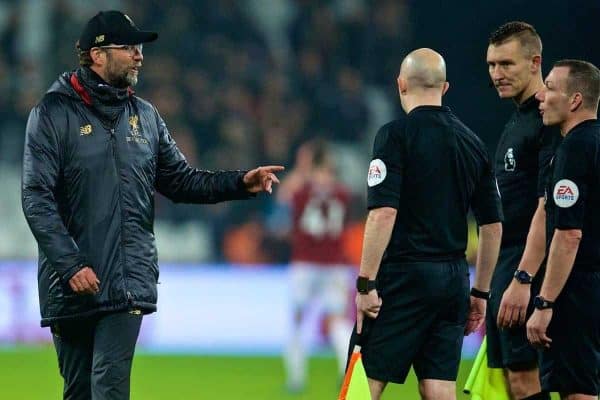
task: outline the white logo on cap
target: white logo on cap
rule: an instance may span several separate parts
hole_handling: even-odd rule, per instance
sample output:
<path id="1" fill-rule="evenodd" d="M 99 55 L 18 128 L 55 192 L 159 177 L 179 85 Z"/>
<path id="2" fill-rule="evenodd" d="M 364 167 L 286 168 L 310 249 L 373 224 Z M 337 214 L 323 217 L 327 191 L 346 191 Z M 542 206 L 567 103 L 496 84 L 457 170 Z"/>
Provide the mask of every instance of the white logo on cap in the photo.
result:
<path id="1" fill-rule="evenodd" d="M 579 195 L 579 191 L 577 185 L 572 181 L 568 179 L 562 179 L 557 182 L 554 187 L 553 194 L 554 201 L 557 206 L 563 208 L 568 208 L 572 206 L 577 202 Z"/>
<path id="2" fill-rule="evenodd" d="M 377 185 L 384 181 L 387 173 L 387 169 L 385 163 L 380 159 L 375 159 L 370 162 L 367 181 L 369 188 Z"/>

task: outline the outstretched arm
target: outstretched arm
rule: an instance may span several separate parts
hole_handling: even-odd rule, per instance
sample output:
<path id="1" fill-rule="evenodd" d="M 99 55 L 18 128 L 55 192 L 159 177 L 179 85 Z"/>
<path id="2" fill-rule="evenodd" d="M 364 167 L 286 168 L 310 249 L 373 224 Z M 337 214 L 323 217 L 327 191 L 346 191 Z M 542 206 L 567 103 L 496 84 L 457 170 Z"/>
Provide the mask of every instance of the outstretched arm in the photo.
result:
<path id="1" fill-rule="evenodd" d="M 284 169 L 280 166 L 260 167 L 250 171 L 213 171 L 201 170 L 190 166 L 171 136 L 164 122 L 157 112 L 156 116 L 159 133 L 159 143 L 156 185 L 157 190 L 174 202 L 197 203 L 216 203 L 222 201 L 251 198 L 256 192 L 264 191 L 271 192 L 273 182 L 278 183 L 277 177 L 273 173 Z"/>

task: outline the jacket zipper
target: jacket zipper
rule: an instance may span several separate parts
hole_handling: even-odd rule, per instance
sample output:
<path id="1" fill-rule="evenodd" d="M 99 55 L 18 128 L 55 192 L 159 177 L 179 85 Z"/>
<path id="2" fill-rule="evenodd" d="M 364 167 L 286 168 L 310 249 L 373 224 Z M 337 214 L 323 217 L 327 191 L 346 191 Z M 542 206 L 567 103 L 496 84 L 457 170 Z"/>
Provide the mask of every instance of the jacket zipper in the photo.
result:
<path id="1" fill-rule="evenodd" d="M 125 266 L 126 260 L 124 248 L 125 246 L 124 241 L 125 219 L 125 215 L 122 203 L 122 194 L 121 171 L 119 166 L 120 162 L 117 147 L 117 142 L 114 127 L 110 129 L 110 135 L 112 148 L 113 158 L 118 176 L 119 205 L 121 213 L 121 241 L 120 245 L 121 259 L 121 266 L 123 278 L 123 286 L 128 305 L 130 308 L 133 302 L 133 297 L 128 289 L 126 275 Z"/>

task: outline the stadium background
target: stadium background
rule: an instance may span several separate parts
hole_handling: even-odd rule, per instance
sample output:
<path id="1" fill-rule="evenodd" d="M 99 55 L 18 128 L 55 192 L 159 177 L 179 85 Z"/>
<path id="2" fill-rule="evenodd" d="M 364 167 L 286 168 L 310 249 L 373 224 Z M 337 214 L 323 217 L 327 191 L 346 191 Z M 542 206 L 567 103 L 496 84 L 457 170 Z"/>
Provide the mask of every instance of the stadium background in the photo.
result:
<path id="1" fill-rule="evenodd" d="M 353 223 L 346 233 L 347 254 L 357 261 L 364 216 L 365 177 L 373 136 L 378 126 L 401 113 L 396 94 L 395 80 L 400 62 L 409 50 L 420 47 L 433 47 L 446 58 L 451 88 L 444 101 L 493 148 L 512 107 L 510 102 L 500 102 L 489 84 L 485 59 L 488 33 L 503 22 L 519 18 L 535 25 L 544 42 L 544 73 L 559 58 L 583 58 L 599 65 L 600 1 L 460 1 L 278 0 L 164 1 L 0 0 L 0 398 L 42 399 L 59 398 L 60 382 L 48 332 L 39 328 L 35 268 L 36 246 L 21 214 L 19 186 L 23 135 L 28 112 L 60 72 L 75 67 L 74 44 L 86 20 L 101 9 L 122 9 L 143 29 L 159 31 L 159 40 L 144 47 L 144 64 L 136 92 L 156 105 L 189 161 L 205 169 L 234 169 L 275 162 L 292 168 L 297 147 L 309 138 L 322 137 L 333 142 L 341 178 L 354 190 Z M 271 196 L 262 196 L 256 201 L 209 206 L 176 206 L 158 197 L 156 230 L 161 264 L 159 314 L 146 318 L 133 373 L 132 399 L 197 399 L 215 397 L 226 399 L 287 399 L 279 354 L 289 325 L 285 265 L 289 252 L 286 239 L 287 217 Z M 337 387 L 333 357 L 326 349 L 315 304 L 315 317 L 308 328 L 313 350 L 310 387 L 299 399 L 335 398 Z M 383 398 L 417 399 L 414 381 L 402 387 L 392 388 Z M 468 359 L 479 344 L 476 335 L 466 343 L 460 383 L 469 369 Z"/>

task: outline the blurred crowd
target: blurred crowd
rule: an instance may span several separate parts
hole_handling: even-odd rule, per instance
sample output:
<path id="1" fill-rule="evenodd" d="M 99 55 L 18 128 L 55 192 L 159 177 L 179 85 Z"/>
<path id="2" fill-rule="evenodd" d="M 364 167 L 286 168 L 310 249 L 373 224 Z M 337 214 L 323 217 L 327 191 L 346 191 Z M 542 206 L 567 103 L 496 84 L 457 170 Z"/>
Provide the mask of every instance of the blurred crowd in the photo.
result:
<path id="1" fill-rule="evenodd" d="M 281 164 L 293 170 L 297 150 L 302 143 L 316 137 L 330 141 L 337 150 L 339 175 L 356 191 L 353 216 L 358 222 L 364 219 L 364 172 L 374 128 L 389 116 L 381 115 L 381 110 L 396 108 L 395 79 L 401 58 L 411 41 L 408 4 L 402 1 L 306 1 L 268 2 L 274 9 L 266 10 L 264 0 L 201 2 L 188 0 L 158 1 L 109 1 L 107 6 L 125 10 L 142 29 L 159 31 L 159 40 L 143 48 L 145 58 L 137 94 L 155 104 L 190 163 L 204 169 L 243 169 L 258 164 Z M 4 163 L 20 165 L 23 136 L 28 112 L 59 73 L 77 67 L 74 46 L 84 22 L 98 10 L 84 1 L 2 2 L 0 26 L 0 154 Z M 175 224 L 196 221 L 206 228 L 212 243 L 208 258 L 212 260 L 247 263 L 260 262 L 285 262 L 288 255 L 285 227 L 289 218 L 274 197 L 265 196 L 255 201 L 201 207 L 172 204 L 164 198 L 157 198 L 157 218 Z M 32 10 L 42 15 L 31 16 Z"/>

